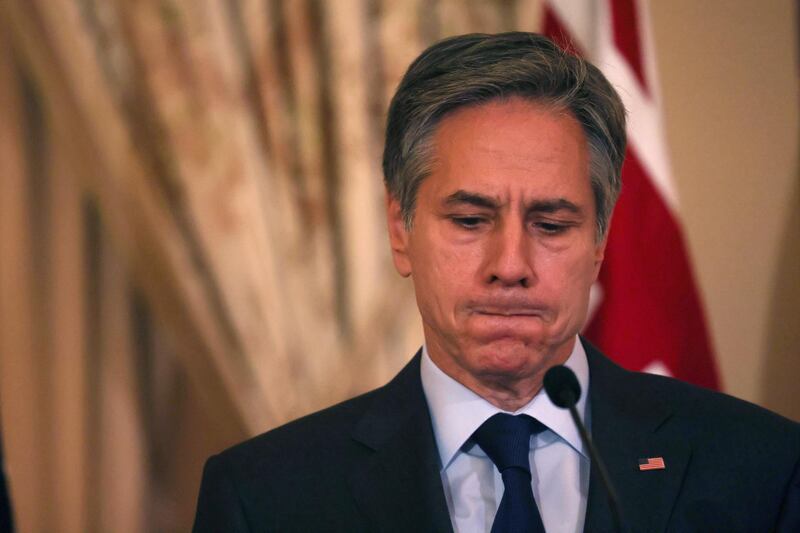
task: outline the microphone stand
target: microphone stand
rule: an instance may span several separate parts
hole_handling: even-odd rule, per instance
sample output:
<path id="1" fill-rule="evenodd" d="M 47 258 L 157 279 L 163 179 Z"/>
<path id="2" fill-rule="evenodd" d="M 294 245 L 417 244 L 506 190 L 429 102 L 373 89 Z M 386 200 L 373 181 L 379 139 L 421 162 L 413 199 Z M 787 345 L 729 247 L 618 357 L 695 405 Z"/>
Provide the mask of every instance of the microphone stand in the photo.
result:
<path id="1" fill-rule="evenodd" d="M 622 533 L 622 523 L 617 494 L 609 479 L 608 473 L 604 464 L 597 453 L 585 426 L 580 419 L 576 406 L 577 401 L 571 401 L 568 405 L 568 409 L 573 420 L 579 431 L 581 438 L 585 445 L 589 453 L 590 459 L 592 464 L 596 465 L 597 472 L 600 474 L 601 480 L 607 491 L 611 504 L 610 506 L 615 526 L 616 532 Z"/>

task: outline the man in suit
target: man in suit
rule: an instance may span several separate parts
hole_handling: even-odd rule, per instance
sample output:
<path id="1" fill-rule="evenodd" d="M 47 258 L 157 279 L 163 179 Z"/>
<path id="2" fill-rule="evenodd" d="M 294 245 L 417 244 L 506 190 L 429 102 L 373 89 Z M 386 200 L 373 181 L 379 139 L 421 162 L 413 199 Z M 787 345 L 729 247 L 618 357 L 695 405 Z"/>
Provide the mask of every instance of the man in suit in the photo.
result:
<path id="1" fill-rule="evenodd" d="M 408 365 L 386 386 L 252 439 L 209 459 L 204 471 L 194 531 L 507 531 L 546 532 L 612 531 L 615 527 L 608 495 L 567 412 L 554 406 L 541 388 L 546 370 L 561 363 L 574 371 L 584 393 L 578 403 L 618 493 L 623 528 L 630 531 L 800 531 L 800 426 L 755 406 L 666 378 L 626 372 L 577 336 L 587 314 L 589 291 L 601 265 L 611 213 L 620 189 L 620 171 L 625 149 L 624 110 L 617 94 L 598 69 L 533 33 L 452 37 L 429 48 L 410 66 L 390 106 L 384 160 L 387 218 L 394 263 L 400 274 L 413 280 L 426 343 Z"/>

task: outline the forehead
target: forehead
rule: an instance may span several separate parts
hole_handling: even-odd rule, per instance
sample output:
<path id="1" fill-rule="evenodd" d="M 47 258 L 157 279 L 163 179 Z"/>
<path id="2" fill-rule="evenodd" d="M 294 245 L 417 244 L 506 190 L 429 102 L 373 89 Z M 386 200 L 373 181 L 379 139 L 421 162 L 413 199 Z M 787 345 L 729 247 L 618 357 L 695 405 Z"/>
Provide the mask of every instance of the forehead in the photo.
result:
<path id="1" fill-rule="evenodd" d="M 568 111 L 516 97 L 460 108 L 443 118 L 434 133 L 433 139 L 434 153 L 433 171 L 428 179 L 435 188 L 447 189 L 463 187 L 482 189 L 491 194 L 563 195 L 582 196 L 589 193 L 589 158 L 585 135 L 578 121 Z"/>

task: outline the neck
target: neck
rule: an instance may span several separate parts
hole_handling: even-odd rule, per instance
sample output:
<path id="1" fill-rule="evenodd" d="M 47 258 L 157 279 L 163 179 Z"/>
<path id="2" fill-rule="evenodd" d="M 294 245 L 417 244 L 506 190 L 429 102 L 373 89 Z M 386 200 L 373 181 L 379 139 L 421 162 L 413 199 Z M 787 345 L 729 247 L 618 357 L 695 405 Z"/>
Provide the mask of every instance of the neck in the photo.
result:
<path id="1" fill-rule="evenodd" d="M 474 380 L 469 376 L 455 379 L 493 405 L 507 412 L 516 412 L 530 402 L 542 388 L 543 374 L 526 379 L 522 379 L 509 382 L 501 378 L 493 379 Z"/>

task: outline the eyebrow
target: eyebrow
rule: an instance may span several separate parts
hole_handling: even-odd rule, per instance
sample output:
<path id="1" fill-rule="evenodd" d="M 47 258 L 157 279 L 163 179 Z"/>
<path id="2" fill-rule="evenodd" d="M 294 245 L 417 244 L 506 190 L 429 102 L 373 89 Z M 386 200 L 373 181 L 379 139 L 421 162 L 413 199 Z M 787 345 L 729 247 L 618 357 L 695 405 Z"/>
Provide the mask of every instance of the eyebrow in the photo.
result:
<path id="1" fill-rule="evenodd" d="M 462 190 L 458 190 L 445 198 L 444 203 L 447 206 L 466 204 L 478 207 L 490 209 L 496 209 L 500 207 L 500 203 L 495 198 L 481 194 Z M 566 211 L 578 215 L 583 214 L 583 209 L 574 203 L 563 198 L 556 198 L 552 199 L 534 200 L 527 208 L 528 212 L 541 213 L 555 213 L 561 211 Z"/>
<path id="2" fill-rule="evenodd" d="M 495 209 L 499 207 L 499 203 L 491 197 L 477 193 L 470 192 L 462 190 L 458 190 L 445 198 L 444 203 L 447 206 L 452 206 L 462 204 L 467 204 L 484 208 Z"/>
<path id="3" fill-rule="evenodd" d="M 583 213 L 583 209 L 571 201 L 561 198 L 549 200 L 537 200 L 532 203 L 529 210 L 533 212 L 546 213 L 555 213 L 561 211 L 567 211 L 571 213 L 579 215 Z"/>

